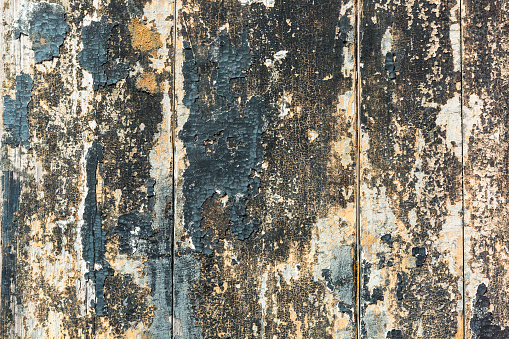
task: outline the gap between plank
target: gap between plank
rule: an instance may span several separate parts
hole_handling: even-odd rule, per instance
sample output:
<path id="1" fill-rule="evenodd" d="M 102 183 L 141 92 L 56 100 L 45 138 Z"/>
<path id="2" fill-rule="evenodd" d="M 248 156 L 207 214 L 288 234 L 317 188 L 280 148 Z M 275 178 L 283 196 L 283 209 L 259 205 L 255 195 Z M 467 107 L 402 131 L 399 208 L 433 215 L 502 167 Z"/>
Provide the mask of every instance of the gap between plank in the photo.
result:
<path id="1" fill-rule="evenodd" d="M 176 134 L 177 112 L 176 78 L 177 74 L 176 55 L 177 57 L 177 26 L 178 22 L 177 11 L 177 4 L 178 0 L 173 0 L 173 33 L 172 78 L 172 107 L 171 124 L 172 160 L 172 171 L 173 175 L 172 182 L 172 207 L 171 240 L 171 273 L 172 277 L 171 292 L 172 296 L 171 301 L 171 320 L 170 324 L 171 326 L 170 335 L 172 339 L 174 338 L 175 300 L 175 281 L 174 277 L 175 257 L 175 227 L 177 220 L 177 189 L 176 185 L 177 179 L 176 152 Z"/>
<path id="2" fill-rule="evenodd" d="M 462 316 L 463 338 L 466 338 L 466 287 L 465 264 L 465 248 L 466 250 L 465 241 L 465 187 L 464 183 L 465 179 L 464 170 L 464 145 L 465 141 L 464 134 L 464 127 L 463 104 L 464 97 L 463 80 L 463 0 L 459 0 L 460 21 L 459 23 L 460 31 L 460 102 L 460 110 L 461 132 L 461 180 L 462 202 L 462 231 L 461 229 L 462 234 L 461 238 L 462 244 L 462 279 L 463 277 L 462 286 Z"/>
<path id="3" fill-rule="evenodd" d="M 360 166 L 361 144 L 360 139 L 361 135 L 360 110 L 360 104 L 361 98 L 360 91 L 361 87 L 360 80 L 360 6 L 361 0 L 355 0 L 355 70 L 355 109 L 356 115 L 355 124 L 356 122 L 355 131 L 356 132 L 355 141 L 356 145 L 355 150 L 356 166 L 355 213 L 355 228 L 356 242 L 355 246 L 356 258 L 356 266 L 355 270 L 356 276 L 356 280 L 355 284 L 356 290 L 356 322 L 355 329 L 357 339 L 361 339 L 361 299 L 360 295 L 361 273 L 361 258 L 360 229 L 361 231 L 360 222 Z"/>

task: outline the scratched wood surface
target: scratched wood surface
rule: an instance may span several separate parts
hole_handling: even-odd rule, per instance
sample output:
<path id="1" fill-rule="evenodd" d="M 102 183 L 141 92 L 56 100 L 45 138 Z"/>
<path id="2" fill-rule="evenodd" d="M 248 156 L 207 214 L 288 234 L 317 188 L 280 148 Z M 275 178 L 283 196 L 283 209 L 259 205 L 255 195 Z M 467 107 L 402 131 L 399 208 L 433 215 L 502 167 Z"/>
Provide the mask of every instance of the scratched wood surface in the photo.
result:
<path id="1" fill-rule="evenodd" d="M 293 0 L 57 0 L 53 1 L 3 0 L 0 15 L 1 209 L 0 338 L 509 338 L 506 210 L 507 86 L 509 4 L 501 0 L 415 0 L 403 2 L 395 0 Z"/>

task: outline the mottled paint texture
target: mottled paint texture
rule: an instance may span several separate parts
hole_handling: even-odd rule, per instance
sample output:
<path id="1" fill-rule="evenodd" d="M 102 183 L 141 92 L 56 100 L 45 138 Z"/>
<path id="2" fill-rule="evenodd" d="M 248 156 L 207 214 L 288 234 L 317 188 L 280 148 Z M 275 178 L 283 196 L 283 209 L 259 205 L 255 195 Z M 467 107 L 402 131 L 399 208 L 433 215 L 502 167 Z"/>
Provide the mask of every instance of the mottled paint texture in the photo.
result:
<path id="1" fill-rule="evenodd" d="M 266 112 L 263 99 L 257 96 L 248 97 L 245 88 L 245 73 L 252 61 L 246 34 L 241 34 L 241 41 L 239 45 L 232 44 L 226 32 L 222 31 L 218 37 L 210 44 L 207 58 L 217 66 L 212 75 L 213 90 L 210 94 L 212 99 L 208 107 L 200 106 L 197 102 L 200 79 L 194 59 L 193 52 L 188 44 L 184 51 L 185 59 L 183 67 L 185 96 L 183 101 L 190 111 L 190 115 L 179 135 L 184 144 L 189 164 L 183 175 L 184 181 L 184 196 L 186 200 L 184 207 L 184 224 L 191 236 L 196 250 L 212 255 L 211 242 L 215 239 L 211 239 L 200 229 L 204 202 L 215 194 L 226 197 L 230 203 L 230 230 L 241 240 L 249 237 L 258 227 L 258 221 L 246 213 L 246 201 L 258 194 L 263 150 L 261 138 L 267 124 Z M 233 84 L 234 80 L 236 86 L 234 90 Z"/>
<path id="2" fill-rule="evenodd" d="M 12 147 L 22 145 L 28 148 L 31 146 L 29 141 L 30 135 L 27 114 L 28 105 L 31 99 L 31 93 L 33 82 L 29 74 L 22 73 L 16 76 L 16 90 L 15 99 L 12 99 L 9 95 L 4 96 L 4 102 L 3 121 L 5 128 L 5 142 Z"/>
<path id="3" fill-rule="evenodd" d="M 58 57 L 60 47 L 63 43 L 70 26 L 66 21 L 64 8 L 58 4 L 42 1 L 37 3 L 28 2 L 21 10 L 21 14 L 18 20 L 14 34 L 15 38 L 19 38 L 20 34 L 28 35 L 31 41 L 36 63 L 39 63 L 45 60 L 50 60 L 54 57 Z"/>
<path id="4" fill-rule="evenodd" d="M 462 159 L 457 155 L 461 153 L 461 107 L 458 99 L 461 87 L 461 74 L 455 65 L 453 51 L 460 45 L 460 39 L 451 34 L 451 26 L 458 23 L 460 2 L 419 0 L 403 2 L 396 0 L 371 1 L 363 0 L 360 4 L 360 20 L 359 63 L 361 92 L 359 105 L 360 131 L 360 193 L 360 246 L 362 264 L 361 279 L 361 338 L 383 338 L 388 332 L 393 336 L 400 335 L 404 338 L 457 338 L 462 336 L 464 326 L 462 318 L 462 257 Z M 450 125 L 440 124 L 440 116 L 446 114 Z M 458 131 L 459 139 L 450 140 L 453 131 Z M 380 265 L 381 254 L 387 264 Z"/>

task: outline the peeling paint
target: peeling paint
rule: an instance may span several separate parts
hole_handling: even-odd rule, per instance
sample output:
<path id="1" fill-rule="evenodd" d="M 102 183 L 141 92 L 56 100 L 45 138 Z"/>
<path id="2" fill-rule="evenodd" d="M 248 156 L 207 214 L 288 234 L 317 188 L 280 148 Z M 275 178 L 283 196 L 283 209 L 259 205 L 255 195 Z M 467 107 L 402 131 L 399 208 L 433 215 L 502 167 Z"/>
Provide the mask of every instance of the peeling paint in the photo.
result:
<path id="1" fill-rule="evenodd" d="M 59 50 L 64 41 L 66 35 L 69 30 L 69 26 L 65 19 L 66 14 L 63 7 L 58 4 L 42 1 L 37 3 L 29 2 L 25 2 L 20 12 L 20 16 L 15 25 L 14 37 L 19 38 L 21 33 L 29 36 L 31 41 L 31 47 L 35 53 L 35 58 L 36 64 L 59 56 Z"/>
<path id="2" fill-rule="evenodd" d="M 246 34 L 241 35 L 241 44 L 237 46 L 231 44 L 226 31 L 222 31 L 218 37 L 210 44 L 207 58 L 217 66 L 216 70 L 213 74 L 212 83 L 215 90 L 211 95 L 217 103 L 209 109 L 210 116 L 197 99 L 202 79 L 198 76 L 193 54 L 189 45 L 184 51 L 186 56 L 183 68 L 185 79 L 184 85 L 186 93 L 183 102 L 190 110 L 190 116 L 178 135 L 184 143 L 189 164 L 183 175 L 185 200 L 184 213 L 186 228 L 192 237 L 196 250 L 212 255 L 211 246 L 213 239 L 209 239 L 200 228 L 204 201 L 216 193 L 232 197 L 230 209 L 230 230 L 241 240 L 249 237 L 258 227 L 258 222 L 246 213 L 246 200 L 258 194 L 259 174 L 262 170 L 263 151 L 261 137 L 267 125 L 266 113 L 263 101 L 260 97 L 253 96 L 248 100 L 245 93 L 234 91 L 232 81 L 243 83 L 245 77 L 245 73 L 252 61 Z"/>
<path id="3" fill-rule="evenodd" d="M 33 81 L 29 74 L 22 73 L 16 76 L 16 92 L 14 101 L 9 95 L 4 96 L 3 122 L 5 127 L 5 142 L 12 147 L 22 145 L 27 148 L 30 148 L 30 134 L 27 115 L 27 111 L 28 105 L 31 99 L 31 93 Z"/>
<path id="4" fill-rule="evenodd" d="M 108 41 L 112 33 L 113 28 L 119 23 L 110 23 L 104 15 L 100 21 L 92 21 L 89 26 L 84 26 L 81 31 L 83 46 L 83 50 L 79 52 L 79 62 L 84 68 L 92 74 L 93 80 L 93 87 L 95 91 L 101 86 L 110 85 L 115 83 L 121 79 L 127 77 L 131 68 L 128 64 L 122 63 L 117 64 L 112 69 L 106 70 L 104 66 L 108 60 L 107 49 L 108 51 Z"/>

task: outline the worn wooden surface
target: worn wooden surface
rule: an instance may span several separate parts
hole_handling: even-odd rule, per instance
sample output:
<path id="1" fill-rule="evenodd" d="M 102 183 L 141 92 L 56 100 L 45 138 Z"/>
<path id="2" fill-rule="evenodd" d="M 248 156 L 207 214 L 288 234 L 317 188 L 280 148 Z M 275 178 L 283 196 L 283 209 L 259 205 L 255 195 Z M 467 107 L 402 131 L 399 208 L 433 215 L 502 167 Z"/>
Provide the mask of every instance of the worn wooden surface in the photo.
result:
<path id="1" fill-rule="evenodd" d="M 462 194 L 461 79 L 459 22 L 460 18 L 459 3 L 452 1 L 420 1 L 401 3 L 397 1 L 365 1 L 361 2 L 360 79 L 360 236 L 361 240 L 360 329 L 363 338 L 463 338 L 462 298 L 463 282 Z"/>
<path id="2" fill-rule="evenodd" d="M 354 3 L 334 0 L 312 4 L 306 1 L 276 4 L 234 0 L 222 1 L 178 1 L 177 65 L 182 65 L 182 72 L 177 77 L 177 112 L 176 147 L 177 209 L 175 247 L 175 337 L 180 338 L 286 338 L 351 338 L 355 336 L 355 289 L 354 280 L 355 238 L 355 181 L 354 8 Z"/>
<path id="3" fill-rule="evenodd" d="M 509 310 L 505 298 L 508 288 L 506 231 L 507 149 L 507 28 L 509 8 L 503 0 L 453 0 L 360 0 L 283 1 L 273 0 L 65 0 L 53 1 L 3 0 L 0 12 L 1 154 L 2 179 L 0 337 L 6 338 L 509 338 Z"/>
<path id="4" fill-rule="evenodd" d="M 508 121 L 507 117 L 508 101 L 506 95 L 509 83 L 508 71 L 509 27 L 509 10 L 508 3 L 504 1 L 470 1 L 465 1 L 463 21 L 464 37 L 463 93 L 465 188 L 465 288 L 466 322 L 469 326 L 467 336 L 474 338 L 509 338 L 509 308 L 507 302 L 509 275 L 507 270 L 508 258 L 508 220 L 507 216 L 508 182 L 507 156 L 508 144 Z"/>

